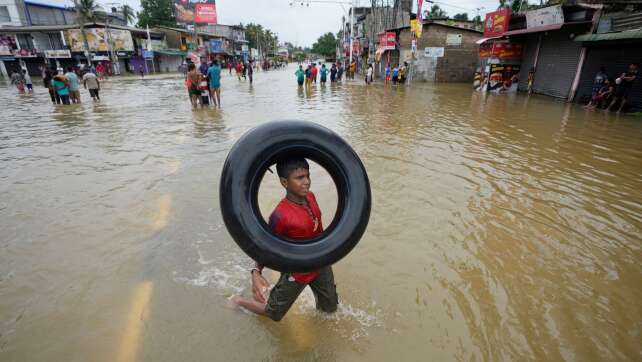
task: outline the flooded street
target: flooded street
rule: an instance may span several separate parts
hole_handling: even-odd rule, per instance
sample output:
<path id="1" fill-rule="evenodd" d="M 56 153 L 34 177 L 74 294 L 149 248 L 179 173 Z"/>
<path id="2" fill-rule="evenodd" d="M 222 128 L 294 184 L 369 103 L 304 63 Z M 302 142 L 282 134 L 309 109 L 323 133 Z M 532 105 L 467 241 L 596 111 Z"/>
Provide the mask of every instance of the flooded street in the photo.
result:
<path id="1" fill-rule="evenodd" d="M 642 122 L 637 118 L 593 112 L 546 97 L 517 95 L 494 96 L 475 93 L 468 84 L 415 84 L 411 87 L 365 86 L 361 80 L 297 90 L 293 65 L 287 70 L 256 73 L 253 87 L 225 73 L 222 80 L 222 110 L 191 111 L 182 77 L 174 75 L 106 80 L 99 103 L 92 103 L 84 88 L 82 105 L 53 106 L 39 80 L 34 80 L 35 96 L 20 96 L 7 82 L 0 85 L 0 357 L 1 361 L 91 361 L 316 360 L 365 361 L 640 360 L 642 354 Z M 217 193 L 222 164 L 233 143 L 246 131 L 263 122 L 277 119 L 301 119 L 320 123 L 342 135 L 362 158 L 371 180 L 373 203 L 369 227 L 359 245 L 334 268 L 341 306 L 334 316 L 318 314 L 308 289 L 280 324 L 227 307 L 227 298 L 234 294 L 250 295 L 250 261 L 232 240 L 222 222 Z M 312 168 L 312 182 L 328 225 L 336 198 L 334 186 L 323 170 Z M 261 192 L 262 210 L 270 210 L 284 194 L 270 173 Z M 267 278 L 275 283 L 278 273 L 270 272 Z"/>

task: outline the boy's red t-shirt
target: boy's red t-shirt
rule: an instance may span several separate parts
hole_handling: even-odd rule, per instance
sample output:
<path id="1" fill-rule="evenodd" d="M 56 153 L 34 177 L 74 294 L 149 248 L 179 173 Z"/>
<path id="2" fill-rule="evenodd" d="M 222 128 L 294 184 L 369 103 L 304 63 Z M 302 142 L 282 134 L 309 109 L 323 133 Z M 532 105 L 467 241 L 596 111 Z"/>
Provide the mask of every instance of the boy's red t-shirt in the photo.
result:
<path id="1" fill-rule="evenodd" d="M 307 206 L 297 204 L 285 198 L 282 199 L 271 214 L 269 220 L 269 225 L 272 231 L 276 234 L 283 237 L 294 240 L 309 240 L 322 233 L 323 229 L 321 218 L 321 212 L 313 192 L 308 192 L 306 196 Z M 290 273 L 299 284 L 307 284 L 313 281 L 319 275 L 318 271 L 304 273 Z"/>

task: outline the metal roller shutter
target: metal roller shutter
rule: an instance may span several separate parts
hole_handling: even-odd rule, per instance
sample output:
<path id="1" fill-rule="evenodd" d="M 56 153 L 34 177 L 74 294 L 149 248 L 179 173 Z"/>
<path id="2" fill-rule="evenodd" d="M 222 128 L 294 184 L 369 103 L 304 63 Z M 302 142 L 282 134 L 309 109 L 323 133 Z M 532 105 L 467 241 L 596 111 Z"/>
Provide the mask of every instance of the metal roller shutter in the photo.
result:
<path id="1" fill-rule="evenodd" d="M 575 75 L 582 46 L 580 42 L 574 42 L 570 37 L 571 31 L 562 30 L 543 34 L 542 42 L 533 87 L 533 92 L 546 95 L 562 98 L 567 98 Z"/>
<path id="2" fill-rule="evenodd" d="M 535 34 L 533 35 L 529 35 L 524 42 L 525 47 L 520 70 L 519 87 L 518 89 L 521 91 L 528 91 L 528 79 L 529 71 L 533 66 L 537 49 L 537 45 L 539 34 Z"/>
<path id="3" fill-rule="evenodd" d="M 642 47 L 638 44 L 625 45 L 619 44 L 604 45 L 588 48 L 587 56 L 583 68 L 575 100 L 578 102 L 585 103 L 590 99 L 593 81 L 595 75 L 601 66 L 604 66 L 609 77 L 613 81 L 622 73 L 627 71 L 629 63 L 639 63 L 642 59 Z M 630 105 L 629 111 L 642 111 L 642 79 L 637 79 L 634 83 L 629 99 Z"/>

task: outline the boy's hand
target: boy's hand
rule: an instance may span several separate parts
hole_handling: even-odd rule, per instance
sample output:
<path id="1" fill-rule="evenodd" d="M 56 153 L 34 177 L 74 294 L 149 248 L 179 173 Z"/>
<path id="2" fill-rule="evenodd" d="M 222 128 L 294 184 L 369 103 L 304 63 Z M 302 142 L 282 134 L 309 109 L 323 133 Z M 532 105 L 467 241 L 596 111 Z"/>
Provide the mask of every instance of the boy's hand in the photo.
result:
<path id="1" fill-rule="evenodd" d="M 265 278 L 257 271 L 252 271 L 252 293 L 255 300 L 262 303 L 267 303 L 266 295 L 268 290 L 269 284 Z"/>

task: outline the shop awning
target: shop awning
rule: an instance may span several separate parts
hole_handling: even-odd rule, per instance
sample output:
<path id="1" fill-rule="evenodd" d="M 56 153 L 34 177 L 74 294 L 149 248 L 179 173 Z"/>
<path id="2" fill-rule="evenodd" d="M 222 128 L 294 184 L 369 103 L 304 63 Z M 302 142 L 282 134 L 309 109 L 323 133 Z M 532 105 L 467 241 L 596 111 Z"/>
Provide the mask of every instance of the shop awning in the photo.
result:
<path id="1" fill-rule="evenodd" d="M 492 37 L 482 38 L 476 41 L 476 44 L 482 44 L 489 40 L 498 39 L 503 37 L 503 35 L 499 36 Z"/>
<path id="2" fill-rule="evenodd" d="M 162 49 L 158 50 L 154 50 L 154 52 L 159 54 L 166 55 L 186 56 L 187 54 L 188 53 L 179 50 L 167 49 Z"/>
<path id="3" fill-rule="evenodd" d="M 506 32 L 503 34 L 504 36 L 515 35 L 542 32 L 546 31 L 557 30 L 561 28 L 565 24 L 551 24 L 553 25 L 548 25 L 542 26 L 523 29 L 515 30 Z"/>
<path id="4" fill-rule="evenodd" d="M 608 33 L 598 34 L 586 34 L 580 35 L 574 38 L 574 41 L 583 42 L 594 42 L 605 41 L 628 40 L 642 40 L 642 29 L 636 29 L 634 30 L 629 30 L 625 31 Z"/>

